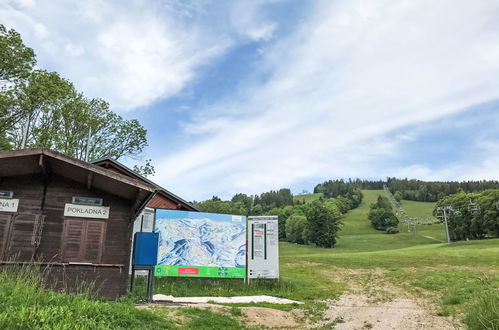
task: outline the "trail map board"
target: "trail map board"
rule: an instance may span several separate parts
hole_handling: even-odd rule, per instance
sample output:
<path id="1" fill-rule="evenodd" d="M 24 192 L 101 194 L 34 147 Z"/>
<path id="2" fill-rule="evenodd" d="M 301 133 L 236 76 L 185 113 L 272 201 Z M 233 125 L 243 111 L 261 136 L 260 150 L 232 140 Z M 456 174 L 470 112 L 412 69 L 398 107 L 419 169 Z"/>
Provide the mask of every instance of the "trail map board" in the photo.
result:
<path id="1" fill-rule="evenodd" d="M 245 278 L 246 274 L 246 216 L 159 209 L 156 212 L 155 230 L 159 235 L 158 261 L 155 270 L 155 276 L 217 277 L 222 278 Z"/>

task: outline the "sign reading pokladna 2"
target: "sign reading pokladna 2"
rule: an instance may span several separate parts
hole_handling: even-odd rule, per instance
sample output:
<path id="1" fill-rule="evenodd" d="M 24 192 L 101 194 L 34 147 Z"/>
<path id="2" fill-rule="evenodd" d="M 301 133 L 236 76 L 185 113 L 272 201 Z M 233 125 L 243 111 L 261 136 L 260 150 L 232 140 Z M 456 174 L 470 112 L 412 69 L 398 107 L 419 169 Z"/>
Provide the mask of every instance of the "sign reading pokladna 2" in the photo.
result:
<path id="1" fill-rule="evenodd" d="M 156 276 L 208 277 L 229 278 L 245 278 L 246 274 L 246 216 L 183 211 L 162 209 L 156 209 L 155 231 L 159 234 L 159 245 L 157 265 L 154 270 Z"/>
<path id="2" fill-rule="evenodd" d="M 79 217 L 88 218 L 105 219 L 109 219 L 109 207 L 101 206 L 82 205 L 69 203 L 65 203 L 64 216 L 69 217 Z"/>
<path id="3" fill-rule="evenodd" d="M 248 278 L 279 278 L 278 226 L 278 216 L 249 216 L 248 221 Z"/>

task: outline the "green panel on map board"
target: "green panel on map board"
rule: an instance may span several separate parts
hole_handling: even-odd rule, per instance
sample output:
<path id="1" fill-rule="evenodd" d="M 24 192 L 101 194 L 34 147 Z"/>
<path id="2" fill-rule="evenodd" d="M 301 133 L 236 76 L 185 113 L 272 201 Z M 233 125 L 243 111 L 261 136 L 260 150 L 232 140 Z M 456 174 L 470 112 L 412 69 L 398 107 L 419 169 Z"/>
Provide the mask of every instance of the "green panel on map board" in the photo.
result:
<path id="1" fill-rule="evenodd" d="M 199 266 L 183 266 L 161 265 L 157 265 L 155 268 L 155 276 L 169 276 L 192 277 L 203 277 L 226 278 L 245 278 L 246 274 L 246 268 L 232 267 L 221 267 Z"/>

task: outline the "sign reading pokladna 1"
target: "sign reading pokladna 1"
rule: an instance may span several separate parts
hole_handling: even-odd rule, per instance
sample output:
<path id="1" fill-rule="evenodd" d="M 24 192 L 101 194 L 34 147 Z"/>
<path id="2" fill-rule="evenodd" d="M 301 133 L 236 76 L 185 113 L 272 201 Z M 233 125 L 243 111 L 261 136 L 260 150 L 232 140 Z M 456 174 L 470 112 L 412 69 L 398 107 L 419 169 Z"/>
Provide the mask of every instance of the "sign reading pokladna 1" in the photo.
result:
<path id="1" fill-rule="evenodd" d="M 157 266 L 155 268 L 155 276 L 161 276 L 210 277 L 227 278 L 245 278 L 246 274 L 246 216 L 158 209 L 156 211 L 155 230 L 159 235 L 159 245 Z"/>
<path id="2" fill-rule="evenodd" d="M 279 274 L 278 227 L 278 216 L 249 216 L 248 221 L 248 278 L 279 278 Z"/>
<path id="3" fill-rule="evenodd" d="M 16 212 L 18 211 L 19 199 L 5 199 L 1 198 L 0 201 L 0 212 Z"/>
<path id="4" fill-rule="evenodd" d="M 109 219 L 109 207 L 101 206 L 82 205 L 69 203 L 65 203 L 64 216 L 69 217 L 81 217 L 86 218 L 105 219 Z"/>

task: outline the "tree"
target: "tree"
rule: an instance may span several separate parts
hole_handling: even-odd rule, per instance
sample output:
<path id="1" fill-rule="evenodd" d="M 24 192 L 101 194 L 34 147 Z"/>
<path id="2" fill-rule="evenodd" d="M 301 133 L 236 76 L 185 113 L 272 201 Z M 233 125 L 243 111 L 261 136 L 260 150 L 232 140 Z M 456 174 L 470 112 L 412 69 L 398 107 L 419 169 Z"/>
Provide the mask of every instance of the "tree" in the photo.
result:
<path id="1" fill-rule="evenodd" d="M 151 162 L 153 160 L 149 159 L 147 160 L 146 160 L 144 165 L 134 165 L 133 170 L 136 173 L 142 176 L 147 177 L 155 174 L 155 169 Z"/>
<path id="2" fill-rule="evenodd" d="M 285 225 L 286 237 L 288 241 L 295 243 L 301 244 L 305 244 L 307 240 L 305 236 L 307 233 L 308 221 L 306 217 L 302 215 L 296 214 L 292 214 L 287 220 Z"/>
<path id="3" fill-rule="evenodd" d="M 369 212 L 368 217 L 371 223 L 372 227 L 378 230 L 386 230 L 390 227 L 397 227 L 399 221 L 395 215 L 391 211 L 384 208 L 372 208 Z"/>
<path id="4" fill-rule="evenodd" d="M 28 78 L 36 62 L 34 51 L 30 48 L 25 46 L 19 33 L 12 29 L 8 30 L 4 25 L 0 24 L 0 84 L 10 82 L 16 82 L 16 81 Z"/>
<path id="5" fill-rule="evenodd" d="M 323 202 L 316 200 L 307 207 L 307 215 L 309 226 L 309 239 L 311 243 L 314 243 L 318 246 L 326 248 L 334 247 L 336 242 L 341 223 L 341 214 L 338 209 L 326 206 Z"/>
<path id="6" fill-rule="evenodd" d="M 400 191 L 396 191 L 393 196 L 394 196 L 394 198 L 397 202 L 401 202 L 402 198 L 402 193 Z"/>
<path id="7" fill-rule="evenodd" d="M 239 193 L 235 195 L 234 195 L 231 200 L 233 202 L 241 202 L 249 211 L 252 207 L 253 205 L 253 198 L 243 193 Z"/>

